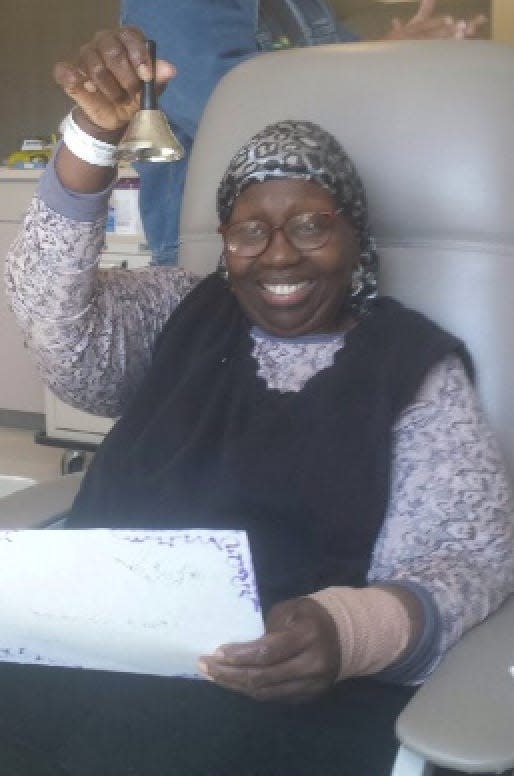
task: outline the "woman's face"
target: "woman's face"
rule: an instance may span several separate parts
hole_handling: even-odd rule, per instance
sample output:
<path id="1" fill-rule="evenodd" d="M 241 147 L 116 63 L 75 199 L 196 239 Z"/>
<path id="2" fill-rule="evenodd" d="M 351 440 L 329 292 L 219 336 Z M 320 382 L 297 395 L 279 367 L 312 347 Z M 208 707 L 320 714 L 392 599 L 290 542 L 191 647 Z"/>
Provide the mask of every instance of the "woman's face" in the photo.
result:
<path id="1" fill-rule="evenodd" d="M 303 252 L 297 249 L 280 230 L 274 230 L 269 244 L 261 255 L 250 258 L 226 250 L 226 263 L 230 281 L 236 297 L 251 321 L 276 336 L 291 337 L 307 334 L 335 331 L 343 328 L 347 322 L 343 320 L 342 304 L 350 285 L 352 271 L 359 261 L 359 244 L 355 229 L 345 217 L 338 215 L 332 220 L 332 229 L 327 241 L 322 247 Z M 330 192 L 317 183 L 291 179 L 251 184 L 237 199 L 233 208 L 229 224 L 256 219 L 268 222 L 273 227 L 283 226 L 292 216 L 308 212 L 333 212 L 337 206 Z"/>

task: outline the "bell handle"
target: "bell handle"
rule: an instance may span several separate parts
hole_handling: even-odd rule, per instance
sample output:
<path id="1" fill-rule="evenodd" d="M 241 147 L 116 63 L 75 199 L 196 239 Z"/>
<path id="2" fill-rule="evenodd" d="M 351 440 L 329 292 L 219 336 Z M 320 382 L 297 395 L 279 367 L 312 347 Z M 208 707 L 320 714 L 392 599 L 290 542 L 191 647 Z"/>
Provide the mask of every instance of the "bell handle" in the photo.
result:
<path id="1" fill-rule="evenodd" d="M 155 40 L 146 40 L 146 47 L 151 60 L 152 76 L 151 80 L 143 82 L 143 87 L 141 101 L 141 110 L 157 110 L 157 101 L 155 83 L 156 50 L 156 44 Z"/>

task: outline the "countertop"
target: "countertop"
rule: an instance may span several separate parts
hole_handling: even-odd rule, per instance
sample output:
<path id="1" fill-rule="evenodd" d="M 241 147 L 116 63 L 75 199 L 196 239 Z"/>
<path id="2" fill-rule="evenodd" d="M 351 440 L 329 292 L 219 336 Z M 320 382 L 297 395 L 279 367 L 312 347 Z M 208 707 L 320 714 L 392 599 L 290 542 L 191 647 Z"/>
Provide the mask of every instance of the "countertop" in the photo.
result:
<path id="1" fill-rule="evenodd" d="M 4 181 L 8 180 L 21 181 L 38 181 L 44 169 L 25 169 L 11 168 L 0 164 L 0 180 Z M 123 166 L 118 168 L 118 177 L 139 177 L 137 172 L 132 166 Z"/>
<path id="2" fill-rule="evenodd" d="M 0 180 L 30 181 L 39 180 L 39 179 L 44 169 L 22 169 L 10 168 L 6 166 L 0 166 Z"/>

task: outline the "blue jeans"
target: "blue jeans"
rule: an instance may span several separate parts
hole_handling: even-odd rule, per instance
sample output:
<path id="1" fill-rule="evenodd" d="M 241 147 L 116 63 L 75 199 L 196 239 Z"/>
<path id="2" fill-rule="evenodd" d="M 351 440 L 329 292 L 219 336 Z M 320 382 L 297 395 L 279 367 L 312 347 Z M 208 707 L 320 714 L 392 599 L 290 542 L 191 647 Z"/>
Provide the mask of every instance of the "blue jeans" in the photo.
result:
<path id="1" fill-rule="evenodd" d="M 171 61 L 177 68 L 177 75 L 160 98 L 160 107 L 167 116 L 175 133 L 186 149 L 186 158 L 178 163 L 137 165 L 141 178 L 140 209 L 147 240 L 151 249 L 154 263 L 177 263 L 180 207 L 189 154 L 198 123 L 208 98 L 220 78 L 233 67 L 257 51 L 256 36 L 258 9 L 258 0 L 123 0 L 121 20 L 123 25 L 134 25 L 142 29 L 147 37 L 157 41 L 157 57 Z"/>

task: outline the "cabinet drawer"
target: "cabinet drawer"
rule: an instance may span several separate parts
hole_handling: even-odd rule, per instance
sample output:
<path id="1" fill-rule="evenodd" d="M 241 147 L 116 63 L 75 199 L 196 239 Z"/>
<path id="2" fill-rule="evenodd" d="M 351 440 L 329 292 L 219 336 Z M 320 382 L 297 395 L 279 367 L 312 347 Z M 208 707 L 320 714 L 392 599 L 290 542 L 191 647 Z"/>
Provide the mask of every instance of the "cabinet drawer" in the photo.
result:
<path id="1" fill-rule="evenodd" d="M 74 408 L 56 398 L 55 399 L 55 412 L 56 430 L 67 431 L 73 431 L 82 430 L 92 434 L 106 434 L 111 428 L 114 422 L 114 419 L 97 416 Z"/>
<path id="2" fill-rule="evenodd" d="M 95 444 L 100 444 L 113 425 L 115 420 L 110 418 L 100 417 L 74 408 L 58 399 L 50 390 L 45 388 L 46 433 L 48 437 L 78 442 L 85 442 Z"/>

